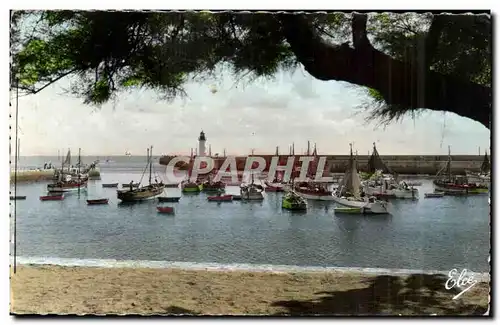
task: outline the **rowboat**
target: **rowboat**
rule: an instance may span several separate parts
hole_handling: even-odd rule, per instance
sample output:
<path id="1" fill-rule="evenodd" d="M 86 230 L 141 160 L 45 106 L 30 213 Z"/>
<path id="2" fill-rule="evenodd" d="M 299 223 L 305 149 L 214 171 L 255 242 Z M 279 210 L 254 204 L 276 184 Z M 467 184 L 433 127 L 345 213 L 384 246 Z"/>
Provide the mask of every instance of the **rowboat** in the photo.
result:
<path id="1" fill-rule="evenodd" d="M 426 193 L 424 194 L 425 198 L 438 198 L 443 197 L 445 193 L 443 192 L 436 192 L 432 193 Z"/>
<path id="2" fill-rule="evenodd" d="M 47 196 L 40 196 L 40 200 L 43 201 L 49 201 L 58 200 L 62 200 L 64 199 L 64 195 L 49 195 Z"/>
<path id="3" fill-rule="evenodd" d="M 228 202 L 232 201 L 233 197 L 232 195 L 220 195 L 218 196 L 211 196 L 207 197 L 208 201 L 226 202 Z"/>
<path id="4" fill-rule="evenodd" d="M 180 197 L 168 197 L 160 196 L 159 198 L 158 196 L 158 201 L 161 202 L 178 202 L 180 199 Z"/>
<path id="5" fill-rule="evenodd" d="M 107 198 L 103 198 L 101 199 L 97 199 L 87 200 L 87 204 L 89 205 L 93 205 L 108 204 L 109 199 Z"/>
<path id="6" fill-rule="evenodd" d="M 116 188 L 118 187 L 118 183 L 110 183 L 108 184 L 102 184 L 102 187 L 105 188 Z"/>
<path id="7" fill-rule="evenodd" d="M 175 208 L 166 206 L 164 207 L 158 206 L 157 209 L 158 213 L 170 214 L 174 213 L 174 209 Z"/>
<path id="8" fill-rule="evenodd" d="M 25 200 L 26 198 L 26 196 L 10 196 L 10 200 Z"/>

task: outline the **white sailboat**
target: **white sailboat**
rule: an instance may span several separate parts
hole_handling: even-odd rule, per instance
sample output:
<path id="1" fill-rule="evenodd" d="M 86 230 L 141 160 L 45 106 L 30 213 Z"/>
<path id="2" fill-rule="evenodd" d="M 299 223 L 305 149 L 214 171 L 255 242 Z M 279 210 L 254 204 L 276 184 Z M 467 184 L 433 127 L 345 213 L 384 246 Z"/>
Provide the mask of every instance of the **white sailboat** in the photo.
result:
<path id="1" fill-rule="evenodd" d="M 362 213 L 373 214 L 388 214 L 388 202 L 380 201 L 373 197 L 361 197 L 360 190 L 361 183 L 359 177 L 356 166 L 356 162 L 353 157 L 352 148 L 351 144 L 350 158 L 349 165 L 337 190 L 333 195 L 333 200 L 339 204 L 351 208 L 360 208 Z"/>

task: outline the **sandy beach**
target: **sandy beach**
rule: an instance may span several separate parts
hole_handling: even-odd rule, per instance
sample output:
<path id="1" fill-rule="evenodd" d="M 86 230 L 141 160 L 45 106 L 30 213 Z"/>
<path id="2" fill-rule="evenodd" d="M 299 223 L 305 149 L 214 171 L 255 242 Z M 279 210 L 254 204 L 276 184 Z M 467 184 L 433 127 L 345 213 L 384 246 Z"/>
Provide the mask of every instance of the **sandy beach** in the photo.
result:
<path id="1" fill-rule="evenodd" d="M 286 273 L 235 271 L 205 271 L 172 269 L 76 267 L 48 266 L 19 266 L 15 275 L 11 272 L 11 313 L 18 314 L 182 314 L 207 315 L 336 315 L 383 314 L 400 315 L 483 315 L 488 309 L 489 282 L 480 282 L 455 300 L 451 298 L 462 290 L 455 289 L 445 290 L 446 276 L 418 274 L 407 276 L 375 275 L 359 273 L 335 272 Z"/>

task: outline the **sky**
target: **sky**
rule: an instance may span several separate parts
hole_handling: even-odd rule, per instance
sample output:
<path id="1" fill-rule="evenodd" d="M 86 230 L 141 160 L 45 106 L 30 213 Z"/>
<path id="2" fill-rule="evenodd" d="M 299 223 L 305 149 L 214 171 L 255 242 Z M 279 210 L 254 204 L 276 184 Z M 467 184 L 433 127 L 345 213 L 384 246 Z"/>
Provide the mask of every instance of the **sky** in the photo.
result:
<path id="1" fill-rule="evenodd" d="M 123 155 L 127 150 L 133 155 L 145 155 L 147 146 L 153 145 L 153 154 L 189 154 L 191 148 L 198 147 L 197 137 L 203 129 L 214 154 L 221 154 L 225 148 L 228 154 L 249 154 L 253 148 L 255 153 L 272 154 L 279 145 L 280 152 L 286 154 L 290 145 L 295 142 L 295 154 L 306 151 L 308 140 L 317 144 L 318 154 L 348 154 L 350 142 L 359 154 L 368 154 L 375 141 L 380 155 L 420 155 L 447 154 L 449 145 L 453 154 L 477 154 L 480 147 L 482 154 L 490 147 L 490 131 L 479 123 L 451 113 L 425 111 L 415 118 L 408 116 L 401 122 L 394 122 L 385 128 L 376 121 L 366 122 L 367 114 L 363 109 L 370 101 L 361 88 L 344 82 L 316 80 L 300 67 L 293 72 L 279 72 L 273 80 L 261 79 L 251 82 L 247 79 L 239 80 L 228 73 L 222 73 L 217 80 L 186 84 L 187 98 L 167 102 L 158 99 L 158 95 L 148 90 L 134 90 L 119 94 L 117 99 L 98 108 L 82 104 L 83 100 L 63 92 L 70 82 L 63 80 L 37 94 L 19 98 L 19 137 L 21 141 L 20 155 L 55 155 L 70 148 L 75 152 L 81 147 L 83 155 Z M 15 117 L 13 105 L 11 112 Z"/>

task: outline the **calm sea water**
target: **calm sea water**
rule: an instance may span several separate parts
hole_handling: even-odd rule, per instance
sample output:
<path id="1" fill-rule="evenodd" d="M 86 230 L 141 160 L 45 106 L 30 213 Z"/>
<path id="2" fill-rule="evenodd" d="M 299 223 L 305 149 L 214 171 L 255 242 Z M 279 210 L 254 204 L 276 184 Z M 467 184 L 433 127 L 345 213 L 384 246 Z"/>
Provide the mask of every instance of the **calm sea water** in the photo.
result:
<path id="1" fill-rule="evenodd" d="M 432 270 L 468 269 L 477 272 L 489 272 L 488 260 L 490 245 L 489 207 L 487 195 L 466 197 L 447 197 L 440 199 L 423 199 L 423 193 L 432 191 L 432 184 L 428 180 L 419 188 L 421 199 L 415 202 L 405 201 L 392 201 L 391 216 L 334 215 L 333 203 L 309 202 L 308 213 L 295 213 L 281 210 L 281 193 L 266 193 L 264 202 L 241 202 L 221 203 L 207 202 L 206 194 L 183 195 L 179 203 L 167 203 L 176 209 L 175 215 L 159 215 L 156 210 L 157 202 L 151 201 L 130 205 L 121 205 L 116 198 L 116 189 L 103 189 L 101 183 L 126 183 L 140 179 L 145 159 L 135 156 L 135 160 L 101 164 L 101 181 L 90 181 L 87 192 L 68 194 L 64 201 L 40 202 L 39 196 L 44 195 L 47 183 L 18 184 L 17 195 L 27 195 L 26 201 L 17 201 L 17 254 L 24 257 L 169 261 L 206 263 L 295 265 L 302 266 L 357 267 Z M 85 199 L 107 197 L 111 200 L 108 206 L 87 206 Z M 180 189 L 166 189 L 167 195 L 181 195 Z M 226 192 L 238 194 L 238 187 L 229 187 Z"/>

